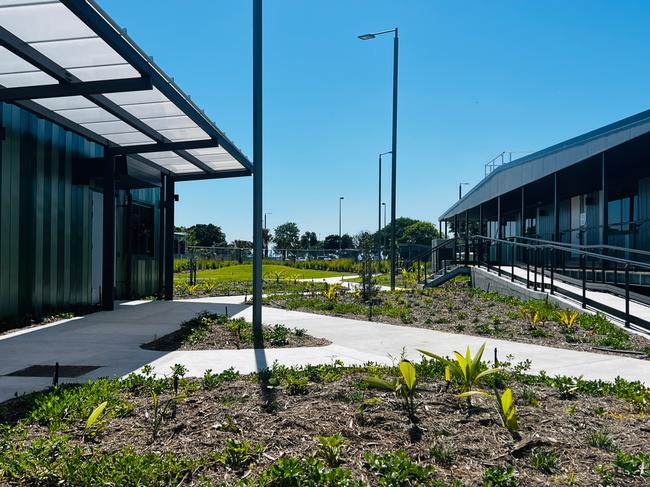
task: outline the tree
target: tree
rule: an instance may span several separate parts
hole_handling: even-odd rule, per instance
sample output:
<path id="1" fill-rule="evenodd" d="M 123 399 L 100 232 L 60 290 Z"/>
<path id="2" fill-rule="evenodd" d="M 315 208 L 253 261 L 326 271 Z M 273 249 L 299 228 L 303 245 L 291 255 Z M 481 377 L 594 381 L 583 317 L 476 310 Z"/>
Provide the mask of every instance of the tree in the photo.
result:
<path id="1" fill-rule="evenodd" d="M 231 244 L 233 247 L 241 249 L 252 249 L 253 247 L 253 242 L 244 240 L 234 240 Z"/>
<path id="2" fill-rule="evenodd" d="M 401 242 L 406 243 L 425 245 L 430 245 L 432 240 L 433 239 L 438 237 L 439 233 L 435 226 L 432 223 L 424 221 L 417 221 L 409 226 L 403 231 Z"/>
<path id="3" fill-rule="evenodd" d="M 310 249 L 318 246 L 319 242 L 317 236 L 315 232 L 305 231 L 300 239 L 300 247 L 304 249 Z"/>
<path id="4" fill-rule="evenodd" d="M 395 220 L 396 226 L 396 239 L 397 243 L 416 243 L 426 245 L 430 245 L 431 239 L 439 237 L 438 229 L 432 223 L 405 217 L 400 217 Z M 391 227 L 390 223 L 381 229 L 381 234 L 385 247 L 390 248 Z"/>
<path id="5" fill-rule="evenodd" d="M 296 249 L 299 245 L 299 237 L 300 233 L 299 228 L 295 222 L 288 222 L 275 228 L 273 241 L 274 240 L 276 249 L 280 249 L 284 250 L 289 249 Z"/>
<path id="6" fill-rule="evenodd" d="M 188 241 L 191 245 L 207 247 L 222 246 L 226 246 L 226 236 L 219 226 L 212 224 L 197 224 L 187 228 L 188 237 Z"/>
<path id="7" fill-rule="evenodd" d="M 336 234 L 332 234 L 327 236 L 326 236 L 323 244 L 323 248 L 327 250 L 339 250 L 339 236 Z M 348 249 L 355 248 L 353 240 L 351 236 L 346 233 L 341 236 L 341 242 L 340 249 Z"/>
<path id="8" fill-rule="evenodd" d="M 323 247 L 324 249 L 329 250 L 334 250 L 334 249 L 338 250 L 339 246 L 339 238 L 338 234 L 330 234 L 332 235 L 327 235 L 324 240 Z"/>

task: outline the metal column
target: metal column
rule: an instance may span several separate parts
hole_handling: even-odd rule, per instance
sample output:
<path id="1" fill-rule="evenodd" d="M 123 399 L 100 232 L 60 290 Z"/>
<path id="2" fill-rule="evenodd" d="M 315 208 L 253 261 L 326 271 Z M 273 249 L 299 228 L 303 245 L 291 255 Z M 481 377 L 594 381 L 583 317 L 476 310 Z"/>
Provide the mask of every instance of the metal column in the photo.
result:
<path id="1" fill-rule="evenodd" d="M 159 247 L 158 264 L 159 268 L 158 273 L 158 298 L 161 299 L 164 297 L 165 282 L 164 278 L 165 258 L 165 184 L 166 174 L 161 174 L 161 183 L 159 195 L 159 242 L 158 249 Z"/>
<path id="2" fill-rule="evenodd" d="M 166 176 L 165 181 L 165 226 L 164 259 L 165 263 L 164 267 L 165 285 L 164 300 L 173 300 L 173 288 L 174 254 L 173 250 L 174 232 L 174 215 L 175 193 L 175 184 L 174 179 L 170 176 Z"/>
<path id="3" fill-rule="evenodd" d="M 115 234 L 116 212 L 115 190 L 116 188 L 115 179 L 116 157 L 112 156 L 108 156 L 104 160 L 103 201 L 103 245 L 102 250 L 103 254 L 102 261 L 102 289 L 101 293 L 102 301 L 102 308 L 105 310 L 114 310 L 115 270 Z"/>
<path id="4" fill-rule="evenodd" d="M 254 160 L 253 181 L 253 307 L 253 324 L 254 344 L 255 348 L 263 348 L 262 317 L 262 244 L 263 236 L 262 231 L 263 209 L 262 188 L 263 174 L 262 170 L 263 160 L 263 121 L 262 112 L 263 108 L 262 99 L 263 92 L 262 87 L 262 0 L 253 0 L 253 156 Z"/>
<path id="5" fill-rule="evenodd" d="M 557 171 L 554 175 L 553 201 L 554 207 L 553 211 L 554 213 L 554 240 L 558 242 L 560 241 L 559 226 L 559 216 L 558 193 L 558 174 Z"/>
<path id="6" fill-rule="evenodd" d="M 601 245 L 608 245 L 608 200 L 609 186 L 607 178 L 607 168 L 606 163 L 605 152 L 603 152 L 601 156 L 601 178 L 602 200 L 602 228 Z"/>
<path id="7" fill-rule="evenodd" d="M 525 235 L 525 186 L 521 186 L 521 205 L 520 226 L 520 236 L 524 237 Z"/>
<path id="8" fill-rule="evenodd" d="M 395 27 L 394 44 L 393 88 L 392 137 L 392 159 L 391 198 L 391 263 L 390 286 L 391 290 L 395 290 L 396 266 L 396 252 L 397 248 L 396 235 L 396 186 L 397 164 L 397 106 L 398 84 L 398 60 L 399 44 L 398 29 Z"/>
<path id="9" fill-rule="evenodd" d="M 465 266 L 468 266 L 469 262 L 469 211 L 467 208 L 465 211 L 465 253 L 464 258 L 465 262 Z"/>

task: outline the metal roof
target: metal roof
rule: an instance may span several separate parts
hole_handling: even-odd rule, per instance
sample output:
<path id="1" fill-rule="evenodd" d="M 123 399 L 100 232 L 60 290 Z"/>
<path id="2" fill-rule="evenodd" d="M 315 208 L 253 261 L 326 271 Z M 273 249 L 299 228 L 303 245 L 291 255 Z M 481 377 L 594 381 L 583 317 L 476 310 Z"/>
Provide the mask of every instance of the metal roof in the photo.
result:
<path id="1" fill-rule="evenodd" d="M 498 196 L 540 179 L 618 145 L 650 132 L 650 110 L 647 110 L 567 140 L 498 167 L 489 174 L 438 218 L 444 220 L 477 206 Z"/>
<path id="2" fill-rule="evenodd" d="M 14 103 L 44 116 L 105 146 L 107 154 L 128 155 L 180 180 L 243 176 L 250 175 L 253 168 L 249 160 L 166 74 L 110 18 L 93 0 L 0 0 L 0 101 Z"/>

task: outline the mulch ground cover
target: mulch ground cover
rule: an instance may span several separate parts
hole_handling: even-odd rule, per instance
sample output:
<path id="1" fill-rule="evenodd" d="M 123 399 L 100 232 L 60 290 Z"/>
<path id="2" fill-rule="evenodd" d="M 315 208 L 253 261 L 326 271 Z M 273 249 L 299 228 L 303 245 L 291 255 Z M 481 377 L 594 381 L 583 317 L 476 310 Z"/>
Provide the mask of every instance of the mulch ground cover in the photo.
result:
<path id="1" fill-rule="evenodd" d="M 185 350 L 208 350 L 253 348 L 253 335 L 252 324 L 241 318 L 231 319 L 225 316 L 207 313 L 201 313 L 195 317 L 182 324 L 178 330 L 142 345 L 145 349 L 162 351 Z M 281 324 L 264 326 L 263 331 L 265 340 L 264 347 L 271 348 L 313 347 L 328 345 L 332 343 L 325 339 L 311 336 L 301 329 L 291 329 Z"/>
<path id="2" fill-rule="evenodd" d="M 490 336 L 501 339 L 569 349 L 605 353 L 644 359 L 650 358 L 650 340 L 644 336 L 627 331 L 607 321 L 604 317 L 582 314 L 569 332 L 557 319 L 556 312 L 552 306 L 539 301 L 525 303 L 517 299 L 472 288 L 463 283 L 452 283 L 441 288 L 378 293 L 372 308 L 360 302 L 354 292 L 340 292 L 335 301 L 330 301 L 321 293 L 300 296 L 294 295 L 274 295 L 267 299 L 265 304 L 280 308 L 328 314 L 363 320 L 368 320 L 370 315 L 372 320 L 396 325 L 422 328 L 478 336 Z M 534 328 L 531 324 L 531 314 L 537 307 L 541 312 L 541 321 Z"/>
<path id="3" fill-rule="evenodd" d="M 282 457 L 309 458 L 329 458 L 329 468 L 336 466 L 350 470 L 352 478 L 370 485 L 455 485 L 471 486 L 622 485 L 637 486 L 648 485 L 647 467 L 633 463 L 628 472 L 617 456 L 619 449 L 631 455 L 649 451 L 650 429 L 647 418 L 622 399 L 579 394 L 565 399 L 557 389 L 541 385 L 512 384 L 521 429 L 514 435 L 502 426 L 492 398 L 477 398 L 469 409 L 442 380 L 424 379 L 417 384 L 417 414 L 412 422 L 404 412 L 400 398 L 392 393 L 367 388 L 360 379 L 368 372 L 356 372 L 324 380 L 310 381 L 297 391 L 284 382 L 269 389 L 260 385 L 259 377 L 240 377 L 223 382 L 213 389 L 190 387 L 164 417 L 154 439 L 152 431 L 153 406 L 151 398 L 140 389 L 120 391 L 106 412 L 117 402 L 129 405 L 129 412 L 122 417 L 106 418 L 89 439 L 83 421 L 68 421 L 57 434 L 50 431 L 48 421 L 32 422 L 13 447 L 19 447 L 64 433 L 71 445 L 79 447 L 89 459 L 98 452 L 116 452 L 128 447 L 139 453 L 171 454 L 175 457 L 210 459 L 166 485 L 219 485 L 244 478 L 253 480 Z M 429 470 L 426 480 L 402 476 L 406 470 L 405 461 L 384 461 L 383 470 L 365 456 L 367 452 L 380 454 L 405 450 L 409 462 Z M 22 397 L 0 407 L 0 419 L 11 423 L 27 415 L 34 403 Z M 339 434 L 344 438 L 338 455 L 323 447 L 318 437 Z M 264 485 L 321 485 L 277 479 Z M 246 454 L 232 452 L 232 441 L 247 442 Z M 487 473 L 503 475 L 502 483 L 484 484 Z M 18 484 L 1 475 L 4 461 L 0 454 L 0 484 Z M 164 402 L 173 392 L 160 392 L 160 401 Z M 29 481 L 24 485 L 58 485 Z M 350 485 L 343 482 L 322 485 Z M 193 383 L 181 382 L 182 389 Z M 433 484 L 434 478 L 446 484 Z"/>

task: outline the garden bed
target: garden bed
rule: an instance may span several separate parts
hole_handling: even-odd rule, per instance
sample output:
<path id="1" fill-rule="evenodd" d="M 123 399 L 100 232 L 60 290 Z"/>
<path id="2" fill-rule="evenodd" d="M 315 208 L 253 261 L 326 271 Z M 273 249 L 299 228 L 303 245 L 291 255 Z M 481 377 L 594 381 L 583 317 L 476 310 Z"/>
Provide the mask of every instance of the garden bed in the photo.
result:
<path id="1" fill-rule="evenodd" d="M 378 292 L 371 305 L 362 301 L 358 292 L 349 292 L 342 288 L 337 288 L 335 293 L 316 292 L 272 295 L 265 300 L 265 304 L 279 308 L 329 314 L 357 319 L 378 321 L 403 326 L 418 327 L 447 332 L 479 336 L 489 336 L 502 339 L 569 349 L 613 354 L 644 359 L 650 358 L 650 340 L 637 334 L 629 332 L 610 322 L 602 315 L 578 313 L 571 327 L 562 323 L 561 310 L 551 303 L 540 301 L 522 301 L 516 298 L 472 288 L 462 279 L 442 287 L 431 289 Z"/>
<path id="2" fill-rule="evenodd" d="M 181 324 L 180 329 L 141 346 L 146 349 L 163 351 L 184 350 L 209 350 L 253 348 L 253 335 L 252 324 L 241 318 L 231 319 L 224 315 L 218 315 L 204 312 Z M 263 327 L 264 341 L 264 346 L 268 348 L 311 347 L 323 346 L 330 344 L 328 340 L 307 335 L 304 329 L 291 329 L 281 324 Z"/>
<path id="3" fill-rule="evenodd" d="M 489 485 L 497 487 L 556 485 L 648 485 L 648 470 L 650 430 L 645 414 L 650 412 L 650 392 L 638 384 L 619 381 L 615 384 L 525 375 L 526 365 L 491 375 L 481 386 L 486 389 L 511 387 L 515 395 L 518 431 L 505 428 L 491 398 L 474 398 L 471 407 L 457 397 L 459 384 L 442 381 L 444 364 L 431 360 L 416 364 L 415 413 L 409 416 L 399 395 L 370 388 L 365 380 L 368 376 L 399 377 L 397 368 L 364 367 L 346 368 L 337 364 L 291 369 L 275 365 L 267 374 L 242 377 L 230 370 L 218 375 L 209 372 L 199 381 L 184 380 L 181 365 L 168 378 L 154 378 L 146 367 L 143 376 L 133 375 L 123 380 L 100 380 L 80 386 L 69 386 L 12 400 L 0 407 L 0 479 L 10 485 L 98 485 L 102 484 L 155 486 L 211 485 L 286 486 L 310 485 L 459 486 Z M 108 404 L 95 423 L 85 427 L 92 410 L 104 401 Z"/>

